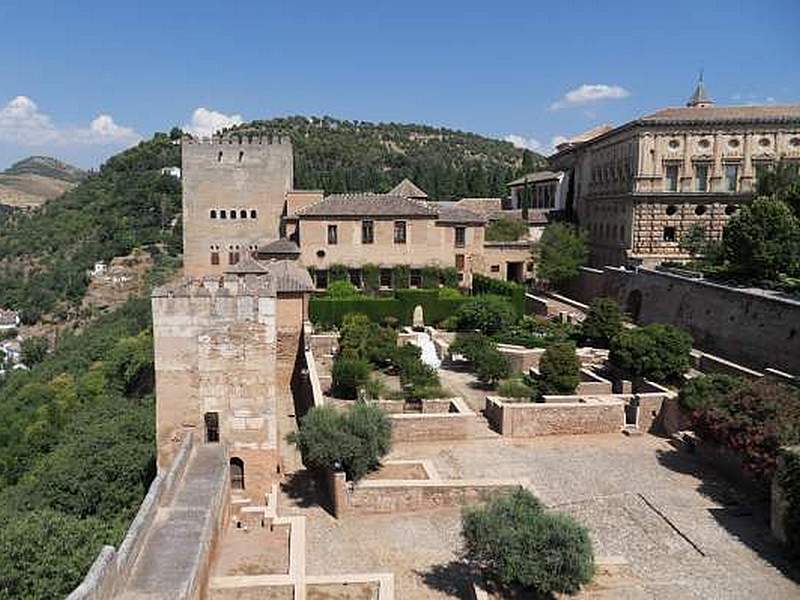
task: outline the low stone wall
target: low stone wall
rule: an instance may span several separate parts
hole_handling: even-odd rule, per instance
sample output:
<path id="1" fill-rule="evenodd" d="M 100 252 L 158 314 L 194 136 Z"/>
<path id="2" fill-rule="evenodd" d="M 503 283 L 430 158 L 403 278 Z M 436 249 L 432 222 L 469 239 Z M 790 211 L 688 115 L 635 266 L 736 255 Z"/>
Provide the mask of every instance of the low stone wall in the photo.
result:
<path id="1" fill-rule="evenodd" d="M 696 350 L 692 352 L 697 369 L 705 373 L 720 373 L 737 377 L 742 377 L 753 380 L 763 377 L 764 373 L 748 368 L 744 366 L 714 355 L 700 351 Z"/>
<path id="2" fill-rule="evenodd" d="M 366 480 L 353 484 L 346 481 L 344 473 L 330 473 L 327 479 L 335 516 L 339 518 L 355 513 L 366 514 L 414 512 L 418 511 L 465 506 L 484 502 L 498 494 L 507 494 L 529 485 L 526 480 Z"/>
<path id="3" fill-rule="evenodd" d="M 339 335 L 335 333 L 326 333 L 324 334 L 310 333 L 310 330 L 307 336 L 308 342 L 308 349 L 318 356 L 329 355 L 335 354 L 338 349 L 339 339 Z"/>
<path id="4" fill-rule="evenodd" d="M 478 417 L 460 397 L 444 400 L 431 400 L 427 412 L 423 403 L 423 413 L 389 414 L 392 425 L 392 439 L 394 443 L 425 441 L 443 441 L 464 439 L 468 438 Z M 438 409 L 443 407 L 445 401 L 451 412 L 431 412 L 434 408 Z"/>
<path id="5" fill-rule="evenodd" d="M 581 368 L 581 379 L 576 389 L 575 395 L 581 396 L 596 395 L 608 395 L 613 393 L 613 385 L 610 381 L 602 377 L 590 369 L 586 368 Z"/>
<path id="6" fill-rule="evenodd" d="M 193 444 L 193 436 L 190 431 L 184 439 L 169 470 L 165 473 L 156 474 L 118 550 L 111 546 L 104 546 L 81 584 L 68 596 L 68 600 L 97 600 L 111 597 L 122 589 L 142 549 L 147 534 L 155 519 L 159 506 L 168 502 L 172 497 L 174 489 L 185 471 Z"/>
<path id="7" fill-rule="evenodd" d="M 532 368 L 538 368 L 541 357 L 545 353 L 545 348 L 527 348 L 522 346 L 509 344 L 497 344 L 497 349 L 508 361 L 511 367 L 511 372 L 518 372 L 527 373 Z"/>
<path id="8" fill-rule="evenodd" d="M 505 436 L 516 437 L 527 437 L 548 435 L 617 433 L 624 427 L 624 401 L 613 396 L 582 401 L 582 398 L 565 396 L 563 402 L 532 403 L 528 402 L 506 402 L 496 397 L 487 397 L 484 414 L 494 429 Z"/>

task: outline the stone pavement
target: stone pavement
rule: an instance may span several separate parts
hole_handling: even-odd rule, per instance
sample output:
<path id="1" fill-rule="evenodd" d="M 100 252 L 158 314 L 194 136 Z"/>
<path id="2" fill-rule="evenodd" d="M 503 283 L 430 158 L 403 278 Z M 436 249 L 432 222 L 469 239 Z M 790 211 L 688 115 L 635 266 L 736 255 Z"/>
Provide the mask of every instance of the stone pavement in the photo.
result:
<path id="1" fill-rule="evenodd" d="M 172 502 L 168 505 L 159 508 L 144 545 L 125 588 L 119 597 L 124 600 L 165 600 L 180 597 L 197 575 L 198 566 L 202 569 L 201 553 L 203 549 L 201 541 L 205 523 L 209 518 L 216 519 L 216 515 L 211 515 L 213 499 L 217 493 L 220 480 L 227 469 L 223 448 L 219 445 L 203 445 L 195 448 Z"/>
<path id="2" fill-rule="evenodd" d="M 527 477 L 539 498 L 555 509 L 571 514 L 589 527 L 598 557 L 612 557 L 621 563 L 622 577 L 616 578 L 611 591 L 589 589 L 577 598 L 630 599 L 736 599 L 781 600 L 800 597 L 800 587 L 787 576 L 792 573 L 770 536 L 765 508 L 696 462 L 692 456 L 678 452 L 666 440 L 649 435 L 630 437 L 615 435 L 556 436 L 526 440 L 485 439 L 463 442 L 398 444 L 390 459 L 430 459 L 443 478 Z M 307 516 L 307 561 L 309 574 L 332 574 L 356 570 L 393 572 L 398 600 L 466 598 L 466 572 L 457 559 L 460 545 L 460 510 L 445 510 L 389 515 L 356 516 L 337 521 L 319 507 L 285 497 L 281 506 L 293 513 Z"/>

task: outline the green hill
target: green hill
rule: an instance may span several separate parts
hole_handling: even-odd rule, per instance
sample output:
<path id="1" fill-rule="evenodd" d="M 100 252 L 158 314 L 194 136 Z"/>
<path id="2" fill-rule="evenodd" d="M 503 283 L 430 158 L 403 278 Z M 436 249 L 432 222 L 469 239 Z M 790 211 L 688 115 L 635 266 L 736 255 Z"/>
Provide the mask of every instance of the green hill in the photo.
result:
<path id="1" fill-rule="evenodd" d="M 231 130 L 245 135 L 265 133 L 290 135 L 295 151 L 295 183 L 298 188 L 323 189 L 327 192 L 366 191 L 387 191 L 404 178 L 409 177 L 436 200 L 451 200 L 469 196 L 473 197 L 506 196 L 505 184 L 523 172 L 529 172 L 545 161 L 542 156 L 516 148 L 510 143 L 465 132 L 422 125 L 339 120 L 331 117 L 315 117 L 293 116 L 243 124 Z"/>
<path id="2" fill-rule="evenodd" d="M 49 157 L 39 156 L 33 156 L 17 162 L 0 174 L 0 208 L 4 207 L 8 209 L 19 208 L 36 208 L 46 201 L 60 196 L 86 177 L 86 173 L 78 168 Z"/>
<path id="3" fill-rule="evenodd" d="M 86 177 L 86 172 L 78 168 L 51 157 L 43 156 L 32 156 L 15 163 L 3 172 L 6 175 L 36 175 L 65 181 L 73 183 L 77 183 Z"/>

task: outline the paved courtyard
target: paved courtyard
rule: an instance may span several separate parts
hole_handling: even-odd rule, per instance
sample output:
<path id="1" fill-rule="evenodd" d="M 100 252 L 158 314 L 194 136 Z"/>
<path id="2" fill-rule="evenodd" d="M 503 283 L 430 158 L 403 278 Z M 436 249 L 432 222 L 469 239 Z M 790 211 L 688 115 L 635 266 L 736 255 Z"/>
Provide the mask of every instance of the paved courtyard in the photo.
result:
<path id="1" fill-rule="evenodd" d="M 766 507 L 752 501 L 697 464 L 691 456 L 674 450 L 667 440 L 647 435 L 638 437 L 594 436 L 547 437 L 515 442 L 499 438 L 444 444 L 439 443 L 398 445 L 390 459 L 431 459 L 442 478 L 528 477 L 535 492 L 547 505 L 573 515 L 590 528 L 597 557 L 611 559 L 616 575 L 603 578 L 602 585 L 581 595 L 585 598 L 624 599 L 800 599 L 800 587 L 784 574 L 787 568 L 769 534 Z M 397 599 L 466 598 L 466 576 L 458 561 L 460 513 L 455 509 L 396 515 L 356 516 L 337 521 L 317 506 L 301 507 L 284 497 L 282 509 L 308 516 L 307 560 L 309 574 L 380 571 L 395 573 Z"/>

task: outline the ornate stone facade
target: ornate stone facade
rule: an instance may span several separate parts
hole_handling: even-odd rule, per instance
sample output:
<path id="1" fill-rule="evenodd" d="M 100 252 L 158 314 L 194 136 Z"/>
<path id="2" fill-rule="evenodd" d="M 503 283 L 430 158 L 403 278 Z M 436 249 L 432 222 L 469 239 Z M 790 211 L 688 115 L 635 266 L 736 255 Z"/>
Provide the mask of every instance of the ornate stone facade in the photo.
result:
<path id="1" fill-rule="evenodd" d="M 653 264 L 666 260 L 682 260 L 690 257 L 679 248 L 679 242 L 693 224 L 702 225 L 708 239 L 719 239 L 725 224 L 744 202 L 752 198 L 759 172 L 780 161 L 800 162 L 800 105 L 715 107 L 701 87 L 686 107 L 664 109 L 613 129 L 598 129 L 593 135 L 563 143 L 551 160 L 552 167 L 566 171 L 569 183 L 568 200 L 575 208 L 580 225 L 588 231 L 593 264 Z"/>

